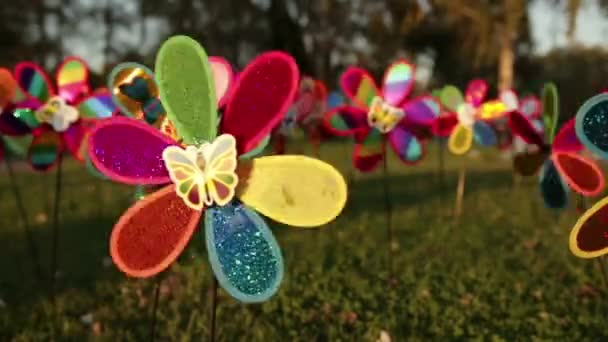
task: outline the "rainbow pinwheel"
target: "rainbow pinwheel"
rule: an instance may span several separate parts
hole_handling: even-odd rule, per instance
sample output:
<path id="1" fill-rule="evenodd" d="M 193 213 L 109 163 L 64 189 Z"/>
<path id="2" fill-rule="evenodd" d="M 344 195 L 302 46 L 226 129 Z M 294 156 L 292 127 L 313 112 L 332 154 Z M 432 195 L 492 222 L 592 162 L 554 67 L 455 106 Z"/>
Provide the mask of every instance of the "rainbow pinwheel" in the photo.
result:
<path id="1" fill-rule="evenodd" d="M 448 147 L 453 154 L 460 155 L 467 153 L 471 149 L 474 139 L 480 146 L 492 146 L 497 144 L 498 140 L 494 129 L 487 121 L 497 120 L 507 114 L 507 106 L 499 100 L 484 101 L 488 91 L 488 84 L 485 80 L 475 79 L 468 84 L 465 98 L 457 87 L 449 85 L 440 90 L 440 102 L 449 112 L 437 118 L 433 124 L 433 134 L 443 137 L 449 136 Z"/>
<path id="2" fill-rule="evenodd" d="M 108 91 L 101 89 L 92 93 L 89 84 L 89 73 L 87 64 L 81 59 L 74 57 L 69 57 L 59 66 L 56 77 L 58 91 L 57 95 L 46 73 L 36 64 L 29 62 L 22 62 L 16 66 L 14 77 L 19 87 L 13 98 L 14 116 L 22 121 L 17 125 L 18 120 L 11 120 L 10 124 L 5 121 L 0 127 L 3 133 L 9 135 L 22 135 L 31 133 L 33 137 L 28 154 L 28 160 L 33 167 L 38 170 L 48 170 L 56 163 L 66 147 L 79 161 L 85 162 L 85 138 L 91 128 L 98 120 L 111 117 L 116 110 Z"/>
<path id="3" fill-rule="evenodd" d="M 394 151 L 405 164 L 414 164 L 423 158 L 425 151 L 424 147 L 417 137 L 412 131 L 418 126 L 430 126 L 439 113 L 440 109 L 439 103 L 431 96 L 424 96 L 407 100 L 415 83 L 415 66 L 404 60 L 400 60 L 389 67 L 384 76 L 382 90 L 378 89 L 373 79 L 366 70 L 355 67 L 349 67 L 341 77 L 341 83 L 344 93 L 351 99 L 355 106 L 342 105 L 329 112 L 325 118 L 325 127 L 335 136 L 354 136 L 356 144 L 354 154 L 354 164 L 360 171 L 367 172 L 372 171 L 379 165 L 386 153 L 385 145 L 383 141 L 388 140 Z"/>
<path id="4" fill-rule="evenodd" d="M 113 229 L 110 244 L 111 256 L 118 268 L 132 277 L 152 277 L 171 265 L 182 252 L 199 224 L 203 226 L 210 263 L 220 285 L 234 297 L 244 302 L 259 302 L 267 299 L 276 292 L 283 276 L 283 264 L 280 249 L 270 230 L 257 211 L 279 222 L 296 227 L 316 227 L 333 220 L 343 209 L 347 197 L 345 180 L 332 166 L 318 160 L 302 156 L 270 156 L 248 160 L 242 156 L 255 149 L 285 115 L 297 90 L 298 68 L 291 56 L 278 52 L 265 53 L 253 60 L 239 76 L 229 96 L 219 125 L 213 77 L 206 53 L 196 41 L 184 36 L 169 38 L 160 48 L 156 61 L 156 74 L 162 104 L 182 140 L 181 144 L 142 121 L 118 116 L 96 126 L 90 137 L 89 153 L 95 166 L 109 178 L 128 184 L 167 185 L 137 203 L 125 212 Z"/>
<path id="5" fill-rule="evenodd" d="M 583 258 L 592 258 L 602 256 L 608 253 L 608 197 L 605 197 L 589 209 L 579 218 L 570 234 L 569 243 L 570 249 L 574 255 Z M 584 146 L 603 159 L 608 159 L 608 129 L 606 125 L 608 122 L 608 94 L 602 93 L 591 98 L 584 103 L 578 111 L 575 118 L 575 130 L 578 137 Z"/>
<path id="6" fill-rule="evenodd" d="M 565 123 L 557 135 L 555 135 L 559 119 L 559 101 L 556 87 L 551 84 L 544 87 L 542 96 L 543 100 L 544 119 L 547 129 L 547 142 L 529 119 L 518 111 L 510 113 L 509 123 L 514 135 L 519 136 L 527 143 L 537 146 L 537 151 L 516 154 L 514 158 L 514 170 L 522 176 L 529 176 L 537 173 L 542 168 L 540 176 L 540 187 L 543 198 L 548 208 L 561 209 L 567 207 L 569 188 L 585 196 L 594 196 L 600 194 L 604 187 L 604 176 L 599 167 L 594 160 L 583 156 L 578 153 L 584 150 L 575 132 L 575 123 L 574 118 Z"/>

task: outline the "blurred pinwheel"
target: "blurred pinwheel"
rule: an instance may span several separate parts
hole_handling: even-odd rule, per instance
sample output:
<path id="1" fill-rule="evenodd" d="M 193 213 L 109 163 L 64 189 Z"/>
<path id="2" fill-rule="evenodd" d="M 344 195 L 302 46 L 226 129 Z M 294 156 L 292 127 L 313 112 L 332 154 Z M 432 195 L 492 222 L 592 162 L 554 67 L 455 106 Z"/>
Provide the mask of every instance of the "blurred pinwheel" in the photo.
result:
<path id="1" fill-rule="evenodd" d="M 519 153 L 514 156 L 514 170 L 519 174 L 525 176 L 535 175 L 540 169 L 540 187 L 543 198 L 548 208 L 561 209 L 567 207 L 569 188 L 585 196 L 594 196 L 600 194 L 604 187 L 604 176 L 599 167 L 594 160 L 578 154 L 584 149 L 575 133 L 575 120 L 572 119 L 565 123 L 557 135 L 555 134 L 559 119 L 559 101 L 556 87 L 551 83 L 544 87 L 542 95 L 543 102 L 544 120 L 547 130 L 546 140 L 534 126 L 530 119 L 518 111 L 510 113 L 509 123 L 514 135 L 521 137 L 526 143 L 538 146 L 537 151 Z"/>
<path id="2" fill-rule="evenodd" d="M 362 68 L 352 67 L 348 68 L 341 78 L 342 89 L 355 106 L 344 105 L 339 106 L 330 111 L 325 118 L 325 127 L 335 136 L 353 136 L 356 142 L 354 154 L 354 164 L 360 171 L 367 172 L 374 170 L 386 155 L 386 142 L 388 141 L 403 163 L 412 164 L 421 161 L 425 153 L 424 147 L 417 137 L 412 131 L 418 126 L 430 126 L 439 113 L 440 109 L 439 103 L 432 96 L 423 96 L 408 100 L 415 83 L 415 66 L 404 60 L 400 60 L 389 67 L 385 73 L 381 91 L 377 86 L 370 74 Z"/>
<path id="3" fill-rule="evenodd" d="M 544 134 L 544 127 L 542 117 L 541 102 L 539 98 L 533 95 L 527 96 L 520 101 L 518 94 L 513 90 L 504 90 L 499 95 L 499 99 L 508 107 L 508 112 L 517 111 L 528 119 L 533 125 L 539 133 Z M 500 143 L 500 134 L 499 137 L 499 145 L 506 147 L 512 147 L 516 153 L 521 152 L 531 147 L 535 149 L 535 145 L 528 145 L 519 136 L 513 136 L 512 132 L 508 128 L 508 124 L 503 130 L 503 144 Z"/>
<path id="4" fill-rule="evenodd" d="M 569 246 L 572 253 L 577 256 L 583 258 L 591 258 L 603 256 L 608 253 L 608 197 L 605 197 L 589 209 L 578 219 L 571 232 L 569 240 Z M 603 159 L 608 159 L 608 130 L 607 126 L 608 122 L 608 94 L 604 92 L 589 99 L 581 106 L 576 115 L 575 120 L 575 130 L 577 135 L 584 146 Z"/>
<path id="5" fill-rule="evenodd" d="M 79 161 L 84 162 L 86 153 L 86 137 L 91 128 L 99 120 L 111 117 L 116 110 L 111 98 L 111 94 L 103 88 L 91 93 L 89 82 L 89 70 L 87 64 L 82 60 L 76 57 L 69 57 L 59 66 L 56 77 L 57 94 L 47 74 L 38 65 L 30 62 L 22 62 L 16 66 L 14 76 L 18 86 L 17 92 L 13 97 L 13 115 L 22 122 L 17 124 L 18 120 L 3 120 L 0 130 L 6 135 L 22 135 L 31 133 L 33 137 L 28 153 L 28 160 L 33 167 L 38 170 L 48 170 L 54 166 L 66 147 Z"/>
<path id="6" fill-rule="evenodd" d="M 247 160 L 246 154 L 251 153 L 283 118 L 295 95 L 299 73 L 293 58 L 280 52 L 268 52 L 254 59 L 239 76 L 227 100 L 224 113 L 218 126 L 217 101 L 211 68 L 204 49 L 189 37 L 177 36 L 169 39 L 161 47 L 157 56 L 156 69 L 160 99 L 182 140 L 181 144 L 147 124 L 133 118 L 115 117 L 97 126 L 90 136 L 89 152 L 96 167 L 110 178 L 127 184 L 166 185 L 138 202 L 125 212 L 113 229 L 110 244 L 111 256 L 118 268 L 132 277 L 152 277 L 168 267 L 179 257 L 199 224 L 203 226 L 210 263 L 220 285 L 234 297 L 244 302 L 259 302 L 267 299 L 276 292 L 283 276 L 283 263 L 280 249 L 268 226 L 256 211 L 284 224 L 300 227 L 315 227 L 333 220 L 343 208 L 346 200 L 346 187 L 343 177 L 331 166 L 318 160 L 302 156 L 270 156 Z"/>
<path id="7" fill-rule="evenodd" d="M 439 97 L 442 105 L 447 109 L 448 113 L 437 118 L 433 124 L 433 134 L 442 137 L 449 137 L 448 148 L 453 154 L 460 155 L 467 153 L 472 148 L 473 140 L 482 146 L 494 146 L 498 142 L 495 130 L 488 122 L 499 119 L 507 114 L 507 106 L 500 100 L 485 101 L 488 90 L 488 83 L 483 80 L 477 79 L 470 82 L 464 97 L 457 87 L 450 85 L 444 87 L 441 91 Z"/>

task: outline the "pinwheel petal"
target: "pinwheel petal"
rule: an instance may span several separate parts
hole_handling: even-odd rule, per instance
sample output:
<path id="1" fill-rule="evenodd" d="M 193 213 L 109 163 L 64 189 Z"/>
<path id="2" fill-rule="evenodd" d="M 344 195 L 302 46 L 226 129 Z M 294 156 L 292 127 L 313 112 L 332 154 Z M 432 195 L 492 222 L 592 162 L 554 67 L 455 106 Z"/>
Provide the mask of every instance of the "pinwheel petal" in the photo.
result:
<path id="1" fill-rule="evenodd" d="M 77 105 L 78 110 L 81 117 L 91 119 L 105 119 L 111 117 L 118 109 L 114 103 L 112 96 L 109 92 L 105 91 L 101 91 L 90 95 L 82 99 Z"/>
<path id="2" fill-rule="evenodd" d="M 73 104 L 85 96 L 90 93 L 89 76 L 89 68 L 86 62 L 79 58 L 73 56 L 65 59 L 59 67 L 56 75 L 56 79 L 58 88 L 58 93 L 68 104 Z"/>
<path id="3" fill-rule="evenodd" d="M 572 253 L 576 256 L 582 258 L 593 258 L 602 256 L 608 253 L 608 196 L 594 205 L 581 216 L 576 223 L 570 234 L 569 241 L 569 246 Z"/>
<path id="4" fill-rule="evenodd" d="M 21 62 L 15 66 L 15 79 L 21 90 L 30 98 L 37 101 L 39 104 L 43 104 L 55 94 L 52 84 L 48 76 L 41 67 L 34 63 L 28 62 Z"/>
<path id="5" fill-rule="evenodd" d="M 583 146 L 580 141 L 576 133 L 575 124 L 575 119 L 573 118 L 564 124 L 557 135 L 556 135 L 552 146 L 554 151 L 567 152 L 578 152 L 583 150 Z"/>
<path id="6" fill-rule="evenodd" d="M 324 122 L 325 126 L 332 135 L 339 136 L 350 136 L 362 130 L 370 129 L 367 120 L 367 113 L 359 108 L 348 106 L 340 106 L 326 114 Z"/>
<path id="7" fill-rule="evenodd" d="M 369 130 L 357 132 L 355 139 L 356 140 L 353 163 L 356 168 L 362 172 L 371 172 L 377 168 L 385 155 L 385 149 L 383 145 L 383 135 L 376 129 L 367 129 Z"/>
<path id="8" fill-rule="evenodd" d="M 581 106 L 576 115 L 575 124 L 576 134 L 584 146 L 604 159 L 608 159 L 608 94 L 602 93 L 589 99 Z"/>
<path id="9" fill-rule="evenodd" d="M 283 278 L 284 268 L 281 252 L 277 242 L 272 233 L 262 218 L 258 214 L 241 203 L 233 202 L 223 206 L 208 208 L 205 220 L 205 228 L 207 249 L 210 262 L 219 284 L 232 296 L 245 303 L 261 302 L 266 300 L 276 293 Z"/>
<path id="10" fill-rule="evenodd" d="M 473 139 L 474 134 L 472 129 L 466 126 L 458 124 L 452 132 L 449 138 L 448 143 L 448 147 L 450 151 L 454 154 L 458 155 L 462 155 L 469 151 L 472 147 Z"/>
<path id="11" fill-rule="evenodd" d="M 488 84 L 485 80 L 479 79 L 475 79 L 470 82 L 467 88 L 466 93 L 466 98 L 465 96 L 466 102 L 471 103 L 474 107 L 478 107 L 483 101 L 486 97 L 489 88 Z"/>
<path id="12" fill-rule="evenodd" d="M 110 238 L 110 253 L 114 262 L 120 270 L 130 276 L 142 278 L 154 276 L 167 268 L 177 259 L 184 249 L 198 226 L 202 212 L 188 207 L 182 199 L 178 197 L 174 185 L 169 185 L 146 197 L 127 210 L 115 225 Z"/>
<path id="13" fill-rule="evenodd" d="M 495 146 L 498 142 L 498 138 L 495 130 L 487 123 L 480 120 L 476 120 L 473 126 L 474 138 L 477 143 L 482 146 Z"/>
<path id="14" fill-rule="evenodd" d="M 303 156 L 268 156 L 254 159 L 250 162 L 240 161 L 238 168 L 239 182 L 236 192 L 237 197 L 251 208 L 276 221 L 289 225 L 299 227 L 316 227 L 327 223 L 337 217 L 344 207 L 347 196 L 346 184 L 342 175 L 330 165 L 319 160 Z"/>
<path id="15" fill-rule="evenodd" d="M 217 110 L 215 88 L 213 76 L 206 52 L 201 45 L 189 37 L 185 36 L 174 36 L 165 41 L 159 50 L 157 55 L 155 69 L 158 82 L 161 100 L 169 118 L 176 128 L 179 135 L 186 144 L 197 145 L 213 140 L 217 134 Z"/>
<path id="16" fill-rule="evenodd" d="M 514 134 L 524 140 L 526 143 L 535 145 L 541 147 L 545 145 L 542 136 L 533 125 L 533 123 L 523 115 L 518 112 L 512 112 L 509 116 L 509 126 Z"/>
<path id="17" fill-rule="evenodd" d="M 416 137 L 403 126 L 398 126 L 389 133 L 388 138 L 391 145 L 396 154 L 397 154 L 403 163 L 410 164 L 415 164 L 420 161 L 421 161 L 425 153 L 424 147 Z"/>
<path id="18" fill-rule="evenodd" d="M 450 111 L 454 113 L 458 111 L 458 107 L 464 103 L 464 98 L 461 91 L 457 87 L 452 85 L 449 85 L 442 88 L 439 93 L 439 98 L 442 105 Z"/>
<path id="19" fill-rule="evenodd" d="M 343 74 L 341 77 L 341 84 L 344 92 L 356 106 L 367 111 L 370 106 L 372 101 L 376 96 L 380 96 L 380 92 L 375 82 L 369 73 L 365 69 L 354 67 L 349 67 Z"/>
<path id="20" fill-rule="evenodd" d="M 234 81 L 234 76 L 232 68 L 228 61 L 221 57 L 211 56 L 209 60 L 210 65 L 213 76 L 218 107 L 223 107 L 227 101 L 229 94 L 229 90 Z"/>
<path id="21" fill-rule="evenodd" d="M 553 152 L 552 157 L 553 161 L 558 170 L 571 188 L 578 193 L 587 196 L 594 196 L 598 195 L 603 191 L 605 184 L 603 173 L 599 166 L 591 159 L 587 158 L 575 153 L 567 152 Z"/>
<path id="22" fill-rule="evenodd" d="M 382 92 L 383 98 L 389 105 L 398 106 L 408 97 L 415 83 L 414 74 L 415 76 L 415 66 L 407 61 L 405 60 L 401 60 L 392 64 L 386 71 L 383 79 Z"/>
<path id="23" fill-rule="evenodd" d="M 299 73 L 296 63 L 292 57 L 280 52 L 269 52 L 259 56 L 250 63 L 240 75 L 230 95 L 221 123 L 221 132 L 233 135 L 236 139 L 239 154 L 247 153 L 256 147 L 284 118 L 292 103 L 298 87 Z"/>
<path id="24" fill-rule="evenodd" d="M 458 119 L 456 114 L 450 113 L 445 115 L 440 116 L 435 119 L 432 125 L 432 131 L 436 136 L 443 137 L 448 137 L 452 133 L 454 129 L 458 124 Z"/>
<path id="25" fill-rule="evenodd" d="M 544 122 L 546 129 L 547 139 L 549 143 L 553 143 L 559 119 L 559 97 L 557 87 L 552 83 L 548 83 L 543 87 L 542 94 L 542 102 L 543 116 Z"/>
<path id="26" fill-rule="evenodd" d="M 49 127 L 45 125 L 35 131 L 33 140 L 28 153 L 28 160 L 33 168 L 40 171 L 48 171 L 58 162 L 60 155 L 63 151 L 63 143 L 60 135 Z"/>
<path id="27" fill-rule="evenodd" d="M 138 120 L 125 117 L 114 117 L 99 122 L 91 132 L 88 144 L 88 152 L 95 167 L 112 180 L 128 184 L 165 184 L 171 182 L 161 154 L 166 147 L 177 143 L 156 129 Z"/>
<path id="28" fill-rule="evenodd" d="M 435 119 L 440 116 L 441 107 L 438 101 L 434 98 L 430 96 L 423 96 L 406 102 L 402 107 L 405 112 L 405 120 L 418 125 L 432 125 Z"/>
<path id="29" fill-rule="evenodd" d="M 540 175 L 540 188 L 542 197 L 547 207 L 553 209 L 564 209 L 568 204 L 568 199 L 569 189 L 566 183 L 555 166 L 552 159 L 550 158 L 546 160 Z"/>

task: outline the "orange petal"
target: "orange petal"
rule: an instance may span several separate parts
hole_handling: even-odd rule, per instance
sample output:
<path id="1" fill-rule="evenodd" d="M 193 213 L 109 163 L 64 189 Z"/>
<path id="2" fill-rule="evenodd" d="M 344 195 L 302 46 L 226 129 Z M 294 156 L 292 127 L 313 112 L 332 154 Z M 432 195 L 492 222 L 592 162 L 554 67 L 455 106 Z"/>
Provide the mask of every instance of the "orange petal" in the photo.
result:
<path id="1" fill-rule="evenodd" d="M 133 277 L 152 277 L 170 266 L 179 256 L 186 246 L 198 225 L 202 212 L 189 208 L 177 194 L 174 185 L 170 185 L 163 188 L 139 201 L 123 215 L 113 229 L 110 242 L 110 251 L 113 260 L 120 270 Z"/>

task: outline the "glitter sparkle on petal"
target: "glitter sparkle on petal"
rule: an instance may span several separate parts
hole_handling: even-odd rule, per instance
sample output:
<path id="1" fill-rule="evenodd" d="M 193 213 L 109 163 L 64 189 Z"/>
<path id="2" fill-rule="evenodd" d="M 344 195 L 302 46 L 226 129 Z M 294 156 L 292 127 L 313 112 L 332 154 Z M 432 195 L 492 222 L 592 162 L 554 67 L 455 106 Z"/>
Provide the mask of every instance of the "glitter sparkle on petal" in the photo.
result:
<path id="1" fill-rule="evenodd" d="M 246 302 L 259 302 L 267 299 L 276 292 L 283 276 L 283 262 L 279 247 L 271 232 L 259 215 L 238 202 L 233 202 L 224 206 L 209 208 L 206 213 L 206 231 L 209 256 L 215 273 L 221 286 L 237 299 Z"/>

